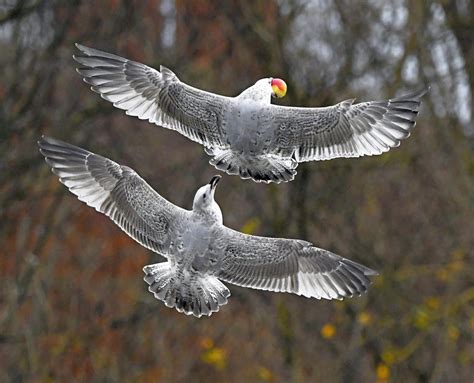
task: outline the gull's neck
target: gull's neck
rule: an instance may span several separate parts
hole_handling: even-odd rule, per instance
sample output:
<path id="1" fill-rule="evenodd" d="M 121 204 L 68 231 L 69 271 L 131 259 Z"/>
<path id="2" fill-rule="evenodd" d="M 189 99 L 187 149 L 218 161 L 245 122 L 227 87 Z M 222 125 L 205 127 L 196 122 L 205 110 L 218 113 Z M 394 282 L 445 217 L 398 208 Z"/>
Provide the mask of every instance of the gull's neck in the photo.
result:
<path id="1" fill-rule="evenodd" d="M 260 103 L 269 104 L 271 103 L 271 88 L 269 88 L 268 84 L 258 83 L 248 88 L 241 93 L 241 94 L 236 97 L 243 100 L 248 100 Z"/>
<path id="2" fill-rule="evenodd" d="M 208 224 L 212 224 L 216 223 L 221 224 L 223 223 L 223 218 L 221 210 L 218 204 L 214 200 L 211 205 L 199 207 L 193 207 L 193 213 L 198 219 L 203 221 Z"/>

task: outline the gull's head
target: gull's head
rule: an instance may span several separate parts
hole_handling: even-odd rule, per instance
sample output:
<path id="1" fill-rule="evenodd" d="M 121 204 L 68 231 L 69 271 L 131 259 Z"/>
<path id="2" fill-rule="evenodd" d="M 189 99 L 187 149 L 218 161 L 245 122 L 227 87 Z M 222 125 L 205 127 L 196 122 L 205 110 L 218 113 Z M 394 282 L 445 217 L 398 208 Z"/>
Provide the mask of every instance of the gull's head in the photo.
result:
<path id="1" fill-rule="evenodd" d="M 220 174 L 212 177 L 209 183 L 199 188 L 195 195 L 193 203 L 193 211 L 202 214 L 215 218 L 222 223 L 222 214 L 220 209 L 217 203 L 215 202 L 214 197 L 216 187 L 221 178 Z"/>
<path id="2" fill-rule="evenodd" d="M 276 78 L 265 78 L 256 82 L 254 87 L 260 90 L 264 93 L 269 94 L 275 98 L 281 98 L 285 96 L 287 91 L 287 87 L 286 83 L 282 79 Z"/>
<path id="3" fill-rule="evenodd" d="M 286 94 L 287 90 L 287 86 L 284 80 L 277 78 L 272 78 L 270 79 L 270 83 L 272 90 L 272 97 L 283 98 Z"/>
<path id="4" fill-rule="evenodd" d="M 251 100 L 258 102 L 270 103 L 271 100 L 270 97 L 276 97 L 281 98 L 285 96 L 287 89 L 287 85 L 283 80 L 274 78 L 264 78 L 257 81 L 252 87 L 248 88 L 241 93 L 238 97 L 242 99 L 246 99 Z"/>

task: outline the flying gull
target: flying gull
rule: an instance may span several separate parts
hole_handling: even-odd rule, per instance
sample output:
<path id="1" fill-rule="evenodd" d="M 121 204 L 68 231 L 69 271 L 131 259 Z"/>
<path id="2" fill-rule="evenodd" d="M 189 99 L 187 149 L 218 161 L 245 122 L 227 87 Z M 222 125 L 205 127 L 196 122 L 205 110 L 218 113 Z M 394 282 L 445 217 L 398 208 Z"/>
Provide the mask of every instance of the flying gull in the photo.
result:
<path id="1" fill-rule="evenodd" d="M 220 176 L 214 176 L 209 183 L 199 188 L 195 195 L 192 210 L 186 210 L 171 203 L 161 196 L 151 187 L 131 168 L 116 163 L 111 160 L 78 147 L 44 136 L 38 142 L 42 154 L 62 183 L 83 202 L 109 217 L 124 231 L 143 246 L 165 257 L 168 261 L 144 266 L 145 280 L 149 285 L 149 290 L 168 307 L 174 307 L 180 312 L 198 317 L 210 315 L 226 304 L 231 292 L 221 281 L 250 288 L 291 293 L 317 299 L 340 299 L 365 293 L 370 282 L 369 277 L 377 274 L 373 270 L 302 240 L 262 237 L 244 234 L 224 226 L 221 210 L 213 198 Z"/>
<path id="2" fill-rule="evenodd" d="M 354 99 L 343 101 L 333 106 L 317 108 L 290 107 L 271 104 L 271 97 L 284 97 L 287 87 L 283 80 L 275 78 L 263 78 L 236 97 L 227 97 L 195 88 L 184 83 L 168 68 L 161 66 L 159 71 L 143 64 L 81 45 L 75 44 L 81 53 L 73 57 L 81 66 L 77 70 L 94 91 L 128 114 L 169 129 L 175 130 L 190 139 L 203 145 L 206 153 L 213 157 L 209 162 L 220 170 L 245 179 L 250 178 L 258 182 L 285 182 L 293 180 L 299 163 L 308 161 L 327 160 L 340 157 L 354 157 L 378 155 L 400 145 L 401 140 L 406 139 L 415 125 L 415 119 L 419 111 L 420 99 L 427 90 L 387 100 L 363 102 L 354 105 Z"/>

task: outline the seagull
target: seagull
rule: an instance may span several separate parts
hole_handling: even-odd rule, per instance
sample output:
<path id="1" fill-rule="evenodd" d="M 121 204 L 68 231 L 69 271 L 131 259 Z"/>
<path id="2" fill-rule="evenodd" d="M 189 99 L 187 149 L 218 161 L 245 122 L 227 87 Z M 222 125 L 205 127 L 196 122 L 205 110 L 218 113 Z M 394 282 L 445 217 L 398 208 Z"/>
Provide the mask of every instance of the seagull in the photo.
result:
<path id="1" fill-rule="evenodd" d="M 109 159 L 80 148 L 43 135 L 38 143 L 47 163 L 65 186 L 82 201 L 109 217 L 132 238 L 146 248 L 165 257 L 167 261 L 145 266 L 143 270 L 150 292 L 167 306 L 196 317 L 209 316 L 227 303 L 230 292 L 223 282 L 256 289 L 292 293 L 310 298 L 339 299 L 360 295 L 366 291 L 370 283 L 369 277 L 378 274 L 373 270 L 302 240 L 264 237 L 244 234 L 224 226 L 221 209 L 214 199 L 216 187 L 221 177 L 213 176 L 209 183 L 199 188 L 195 194 L 192 210 L 186 210 L 173 204 L 160 195 L 133 170 Z"/>
<path id="2" fill-rule="evenodd" d="M 82 66 L 76 69 L 85 82 L 91 85 L 91 89 L 118 108 L 126 111 L 126 114 L 178 132 L 190 139 L 203 145 L 206 153 L 211 156 L 210 164 L 231 175 L 237 175 L 244 179 L 251 179 L 257 182 L 274 183 L 293 181 L 298 164 L 302 162 L 325 160 L 342 157 L 354 157 L 379 155 L 400 144 L 401 140 L 406 139 L 415 125 L 415 120 L 421 104 L 420 100 L 427 90 L 383 101 L 372 101 L 355 104 L 353 99 L 343 101 L 333 106 L 316 108 L 283 106 L 271 104 L 272 97 L 280 98 L 285 96 L 288 85 L 280 78 L 263 78 L 235 97 L 227 97 L 195 88 L 183 82 L 169 69 L 163 66 L 158 70 L 137 62 L 108 53 L 76 44 L 80 53 L 72 57 Z"/>

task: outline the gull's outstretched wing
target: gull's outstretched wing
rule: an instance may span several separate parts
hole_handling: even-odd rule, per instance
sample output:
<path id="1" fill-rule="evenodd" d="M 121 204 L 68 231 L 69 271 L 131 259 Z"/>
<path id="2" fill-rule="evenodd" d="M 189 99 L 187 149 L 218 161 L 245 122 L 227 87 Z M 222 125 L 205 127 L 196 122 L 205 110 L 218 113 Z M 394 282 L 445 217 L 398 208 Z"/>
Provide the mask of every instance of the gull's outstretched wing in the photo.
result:
<path id="1" fill-rule="evenodd" d="M 83 202 L 108 216 L 123 230 L 130 236 L 145 247 L 166 256 L 169 245 L 173 237 L 175 229 L 185 218 L 187 211 L 169 202 L 155 191 L 132 169 L 78 147 L 44 136 L 38 142 L 41 152 L 54 172 L 65 186 Z"/>
<path id="2" fill-rule="evenodd" d="M 179 132 L 190 139 L 209 147 L 227 147 L 224 131 L 221 124 L 223 114 L 227 104 L 231 102 L 231 98 L 200 90 L 192 87 L 180 81 L 172 71 L 162 65 L 159 71 L 138 62 L 133 61 L 111 54 L 76 44 L 81 53 L 73 56 L 76 61 L 83 66 L 76 70 L 82 75 L 85 82 L 91 85 L 91 89 L 100 94 L 102 98 L 111 102 L 115 107 L 125 110 L 127 114 Z"/>
<path id="3" fill-rule="evenodd" d="M 387 151 L 391 148 L 399 146 L 401 140 L 406 139 L 415 125 L 415 119 L 418 113 L 421 102 L 420 100 L 427 90 L 383 101 L 373 101 L 353 104 L 353 100 L 347 100 L 331 107 L 317 108 L 299 108 L 272 105 L 274 138 L 273 145 L 276 151 L 284 153 L 289 156 L 293 155 L 300 162 L 319 160 L 327 160 L 340 157 L 357 157 L 367 155 L 377 155 Z"/>
<path id="4" fill-rule="evenodd" d="M 218 249 L 220 260 L 216 276 L 224 281 L 245 287 L 280 292 L 287 292 L 310 297 L 330 299 L 340 299 L 364 293 L 370 283 L 368 276 L 376 275 L 376 272 L 364 266 L 317 247 L 308 242 L 297 240 L 254 236 L 241 233 L 223 226 L 217 235 L 213 248 Z"/>

